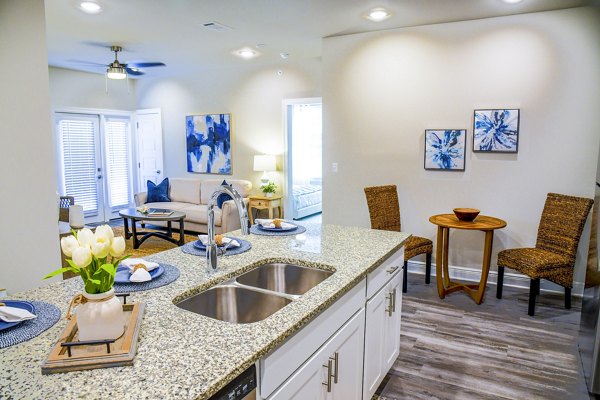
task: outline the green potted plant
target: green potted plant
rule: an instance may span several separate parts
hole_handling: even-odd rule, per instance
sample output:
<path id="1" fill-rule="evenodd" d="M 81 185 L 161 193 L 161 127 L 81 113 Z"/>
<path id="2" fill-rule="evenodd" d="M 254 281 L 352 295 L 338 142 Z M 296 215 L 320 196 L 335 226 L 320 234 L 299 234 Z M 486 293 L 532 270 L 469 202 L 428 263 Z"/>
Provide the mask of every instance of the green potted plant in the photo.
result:
<path id="1" fill-rule="evenodd" d="M 270 181 L 266 184 L 264 184 L 260 186 L 261 191 L 265 194 L 266 197 L 272 197 L 274 193 L 275 193 L 277 189 L 277 185 L 274 182 Z"/>
<path id="2" fill-rule="evenodd" d="M 84 292 L 77 295 L 71 300 L 66 318 L 71 319 L 71 308 L 76 307 L 79 341 L 110 339 L 115 339 L 122 335 L 124 328 L 124 315 L 120 301 L 115 297 L 113 287 L 116 271 L 120 262 L 129 256 L 123 256 L 126 247 L 124 237 L 115 237 L 112 229 L 107 225 L 97 226 L 95 233 L 86 227 L 77 231 L 73 230 L 73 235 L 61 239 L 61 249 L 67 258 L 68 267 L 58 269 L 47 275 L 44 279 L 69 271 L 80 276 L 84 284 Z"/>

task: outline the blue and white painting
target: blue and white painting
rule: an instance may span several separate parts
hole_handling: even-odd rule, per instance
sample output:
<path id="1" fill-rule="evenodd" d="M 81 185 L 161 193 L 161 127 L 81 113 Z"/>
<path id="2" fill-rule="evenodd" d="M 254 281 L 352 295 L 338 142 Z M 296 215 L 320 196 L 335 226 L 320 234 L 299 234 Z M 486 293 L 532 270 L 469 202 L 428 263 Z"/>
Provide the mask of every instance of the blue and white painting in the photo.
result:
<path id="1" fill-rule="evenodd" d="M 473 151 L 478 152 L 497 152 L 516 153 L 518 149 L 519 123 L 519 109 L 490 109 L 488 110 L 474 110 L 474 117 L 473 144 Z"/>
<path id="2" fill-rule="evenodd" d="M 208 114 L 206 115 L 198 115 L 186 116 L 186 138 L 187 160 L 187 171 L 197 173 L 222 174 L 231 174 L 231 135 L 230 114 Z"/>
<path id="3" fill-rule="evenodd" d="M 425 161 L 424 166 L 426 170 L 438 170 L 461 171 L 465 171 L 465 150 L 466 130 L 455 130 L 444 129 L 440 130 L 425 130 Z"/>

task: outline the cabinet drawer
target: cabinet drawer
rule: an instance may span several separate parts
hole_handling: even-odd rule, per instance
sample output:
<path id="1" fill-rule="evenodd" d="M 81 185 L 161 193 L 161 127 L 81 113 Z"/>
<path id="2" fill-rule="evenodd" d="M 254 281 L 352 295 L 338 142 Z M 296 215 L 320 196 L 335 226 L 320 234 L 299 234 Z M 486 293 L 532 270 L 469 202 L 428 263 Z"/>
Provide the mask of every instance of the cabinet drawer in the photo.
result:
<path id="1" fill-rule="evenodd" d="M 256 200 L 252 200 L 250 203 L 250 206 L 253 207 L 267 207 L 269 202 L 267 201 Z"/>
<path id="2" fill-rule="evenodd" d="M 402 247 L 393 254 L 376 269 L 367 275 L 367 299 L 369 299 L 383 287 L 396 273 L 400 273 L 403 266 L 404 258 L 404 247 Z"/>

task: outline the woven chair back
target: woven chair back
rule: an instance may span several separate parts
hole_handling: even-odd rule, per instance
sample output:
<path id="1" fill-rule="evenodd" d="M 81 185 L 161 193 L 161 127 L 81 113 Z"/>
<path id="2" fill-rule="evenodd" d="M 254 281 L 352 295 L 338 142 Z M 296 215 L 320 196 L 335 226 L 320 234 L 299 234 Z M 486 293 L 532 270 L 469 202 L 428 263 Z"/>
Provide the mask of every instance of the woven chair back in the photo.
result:
<path id="1" fill-rule="evenodd" d="M 72 196 L 60 196 L 59 205 L 59 221 L 65 222 L 69 222 L 69 207 L 74 204 L 74 197 Z"/>
<path id="2" fill-rule="evenodd" d="M 364 189 L 366 196 L 370 217 L 372 229 L 395 231 L 401 231 L 400 213 L 398 196 L 396 185 L 381 186 L 367 187 Z"/>
<path id="3" fill-rule="evenodd" d="M 536 247 L 545 250 L 568 257 L 570 261 L 574 266 L 578 245 L 587 216 L 593 204 L 593 199 L 576 197 L 553 193 L 548 193 L 539 226 Z"/>

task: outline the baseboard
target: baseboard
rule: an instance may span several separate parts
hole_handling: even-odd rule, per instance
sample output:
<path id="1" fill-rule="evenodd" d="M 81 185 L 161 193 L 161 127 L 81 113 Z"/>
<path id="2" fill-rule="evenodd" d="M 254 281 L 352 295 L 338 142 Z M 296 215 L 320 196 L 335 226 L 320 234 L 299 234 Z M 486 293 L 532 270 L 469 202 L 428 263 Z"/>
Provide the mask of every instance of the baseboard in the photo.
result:
<path id="1" fill-rule="evenodd" d="M 451 279 L 466 281 L 479 282 L 481 275 L 481 270 L 471 268 L 456 266 L 449 266 L 449 270 Z M 508 286 L 529 289 L 530 283 L 530 278 L 520 274 L 505 272 L 504 277 L 504 286 Z M 540 287 L 542 291 L 558 293 L 564 293 L 564 288 L 561 286 L 549 281 L 542 280 Z M 417 261 L 408 261 L 408 272 L 425 275 L 425 262 Z M 573 296 L 581 297 L 584 289 L 584 284 L 580 282 L 575 282 L 572 291 Z M 496 285 L 498 275 L 496 271 L 490 271 L 487 283 Z M 432 267 L 431 275 L 435 276 L 437 271 L 433 262 Z"/>

